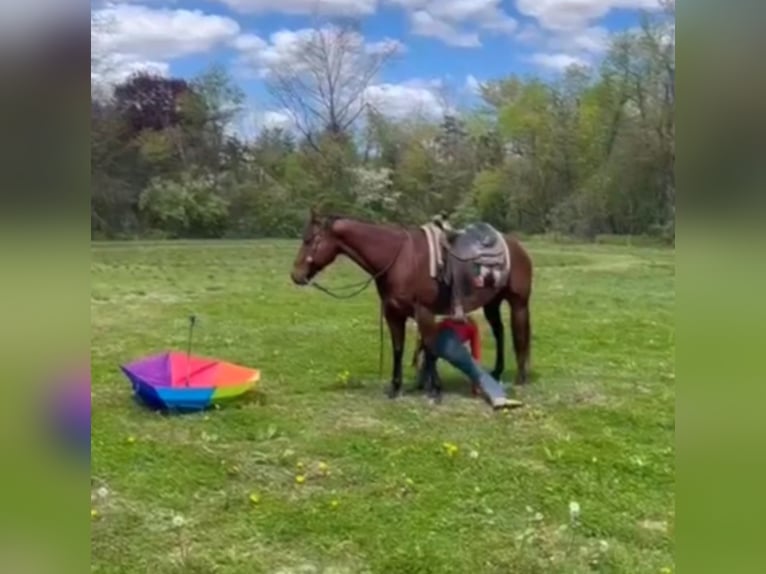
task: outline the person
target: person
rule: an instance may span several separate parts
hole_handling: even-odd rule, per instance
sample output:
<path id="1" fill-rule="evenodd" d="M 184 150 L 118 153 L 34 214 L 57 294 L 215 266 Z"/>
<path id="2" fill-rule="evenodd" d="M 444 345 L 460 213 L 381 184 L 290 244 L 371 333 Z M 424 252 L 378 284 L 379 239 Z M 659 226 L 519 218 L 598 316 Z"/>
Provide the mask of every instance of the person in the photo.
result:
<path id="1" fill-rule="evenodd" d="M 478 329 L 474 321 L 456 321 L 448 320 L 437 323 L 432 313 L 423 306 L 415 303 L 415 319 L 420 333 L 424 359 L 419 380 L 430 378 L 432 383 L 438 381 L 435 365 L 438 358 L 443 358 L 463 373 L 468 376 L 475 388 L 480 388 L 489 401 L 492 407 L 496 409 L 523 406 L 520 401 L 506 397 L 505 391 L 498 381 L 481 368 L 465 347 L 465 341 L 475 341 L 471 346 L 475 354 L 480 353 L 479 346 Z"/>
<path id="2" fill-rule="evenodd" d="M 438 322 L 436 326 L 439 330 L 450 329 L 456 334 L 462 344 L 469 344 L 472 358 L 476 361 L 481 360 L 481 350 L 480 331 L 474 319 L 469 314 L 464 321 L 457 320 L 448 317 Z M 432 386 L 441 386 L 436 369 L 436 362 L 437 358 L 432 355 L 424 344 L 422 336 L 418 340 L 413 358 L 413 365 L 418 369 L 418 388 L 423 389 L 427 379 Z M 478 384 L 472 381 L 471 390 L 473 396 L 477 396 L 479 392 Z"/>

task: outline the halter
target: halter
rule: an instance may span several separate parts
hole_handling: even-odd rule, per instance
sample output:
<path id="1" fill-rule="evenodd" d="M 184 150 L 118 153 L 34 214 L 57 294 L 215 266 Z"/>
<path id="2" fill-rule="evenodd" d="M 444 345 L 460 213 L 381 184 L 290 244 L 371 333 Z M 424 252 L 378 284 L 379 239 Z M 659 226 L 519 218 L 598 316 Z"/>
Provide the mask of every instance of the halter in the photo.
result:
<path id="1" fill-rule="evenodd" d="M 406 229 L 402 229 L 406 234 L 406 239 L 401 244 L 397 252 L 389 263 L 381 270 L 376 273 L 372 274 L 365 280 L 340 287 L 335 288 L 335 292 L 319 283 L 312 280 L 308 283 L 313 287 L 326 294 L 337 299 L 349 299 L 360 294 L 369 287 L 371 283 L 386 274 L 398 260 L 404 248 L 405 244 L 409 244 L 412 239 L 410 232 Z M 341 242 L 345 250 L 355 254 L 358 260 L 362 260 L 356 250 Z M 356 291 L 346 295 L 339 294 L 338 291 L 343 291 L 356 288 Z M 317 247 L 312 247 L 312 255 Z"/>
<path id="2" fill-rule="evenodd" d="M 357 288 L 357 290 L 347 295 L 338 294 L 316 282 L 310 280 L 309 284 L 313 287 L 326 294 L 337 299 L 349 299 L 362 293 L 374 281 L 386 274 L 398 260 L 403 250 L 405 245 L 412 242 L 412 237 L 408 229 L 401 228 L 406 234 L 406 239 L 401 244 L 397 252 L 390 262 L 381 270 L 374 274 L 370 274 L 370 277 L 364 281 L 343 286 L 335 289 L 339 291 L 353 288 Z M 383 311 L 384 303 L 382 297 L 379 312 L 379 378 L 382 378 L 383 368 Z M 341 242 L 345 250 L 354 253 L 358 260 L 362 260 L 357 251 L 346 244 Z M 316 246 L 313 246 L 311 253 L 315 252 Z"/>

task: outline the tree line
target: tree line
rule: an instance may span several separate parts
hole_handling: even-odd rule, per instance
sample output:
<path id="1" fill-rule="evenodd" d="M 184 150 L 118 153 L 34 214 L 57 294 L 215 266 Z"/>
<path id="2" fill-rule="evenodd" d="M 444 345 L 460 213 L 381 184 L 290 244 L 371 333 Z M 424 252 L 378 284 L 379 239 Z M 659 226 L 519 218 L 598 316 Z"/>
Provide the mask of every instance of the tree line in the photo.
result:
<path id="1" fill-rule="evenodd" d="M 395 54 L 395 45 L 372 50 L 362 44 L 352 24 L 318 28 L 295 60 L 265 78 L 273 99 L 293 117 L 291 128 L 266 127 L 249 139 L 230 128 L 244 109 L 245 96 L 223 67 L 215 66 L 191 81 L 138 72 L 115 86 L 110 96 L 91 99 L 91 230 L 93 238 L 170 237 L 296 237 L 310 205 L 320 203 L 330 209 L 382 220 L 417 225 L 446 210 L 457 225 L 480 218 L 505 231 L 558 234 L 592 239 L 601 234 L 652 235 L 672 243 L 675 233 L 674 133 L 675 75 L 674 42 L 667 23 L 674 15 L 667 13 L 645 18 L 640 28 L 614 37 L 601 64 L 596 69 L 572 66 L 554 80 L 515 76 L 490 80 L 479 87 L 480 104 L 466 110 L 447 105 L 439 118 L 427 113 L 395 119 L 379 111 L 369 96 L 370 85 Z"/>

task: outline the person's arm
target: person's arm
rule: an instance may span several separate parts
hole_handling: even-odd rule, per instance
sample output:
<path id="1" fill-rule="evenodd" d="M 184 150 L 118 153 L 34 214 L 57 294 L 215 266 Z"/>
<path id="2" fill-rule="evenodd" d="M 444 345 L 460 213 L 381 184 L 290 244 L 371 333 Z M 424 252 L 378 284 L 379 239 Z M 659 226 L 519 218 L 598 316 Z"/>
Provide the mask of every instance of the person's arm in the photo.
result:
<path id="1" fill-rule="evenodd" d="M 481 359 L 481 354 L 480 333 L 477 325 L 472 321 L 469 326 L 470 330 L 470 339 L 471 353 L 474 359 L 478 361 Z"/>

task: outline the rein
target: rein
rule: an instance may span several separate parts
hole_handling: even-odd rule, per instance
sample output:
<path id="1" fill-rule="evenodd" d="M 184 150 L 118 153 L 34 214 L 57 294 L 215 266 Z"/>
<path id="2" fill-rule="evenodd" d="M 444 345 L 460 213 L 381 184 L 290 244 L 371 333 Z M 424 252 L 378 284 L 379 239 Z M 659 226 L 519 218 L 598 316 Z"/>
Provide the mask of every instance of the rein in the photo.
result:
<path id="1" fill-rule="evenodd" d="M 348 295 L 341 295 L 336 293 L 316 282 L 312 281 L 310 285 L 322 292 L 337 299 L 349 299 L 360 294 L 374 281 L 381 277 L 390 270 L 397 261 L 403 250 L 405 245 L 412 242 L 412 236 L 408 230 L 404 229 L 406 236 L 406 240 L 402 242 L 396 254 L 387 266 L 375 274 L 371 274 L 369 278 L 362 282 L 346 285 L 342 287 L 336 288 L 336 291 L 359 287 L 357 290 Z M 379 312 L 379 378 L 383 379 L 383 312 L 384 304 L 381 297 Z M 347 250 L 353 251 L 359 257 L 358 253 L 346 246 Z"/>
<path id="2" fill-rule="evenodd" d="M 360 282 L 350 284 L 340 287 L 335 288 L 334 291 L 329 288 L 323 286 L 319 283 L 314 281 L 309 282 L 311 286 L 328 295 L 337 299 L 349 299 L 360 294 L 369 287 L 370 284 L 384 275 L 390 270 L 397 261 L 403 250 L 405 245 L 411 242 L 411 236 L 408 230 L 404 230 L 407 235 L 406 240 L 400 246 L 397 252 L 389 263 L 383 269 Z M 338 291 L 343 291 L 357 287 L 356 291 L 345 295 L 338 293 Z M 355 252 L 356 251 L 344 245 L 347 250 Z"/>

